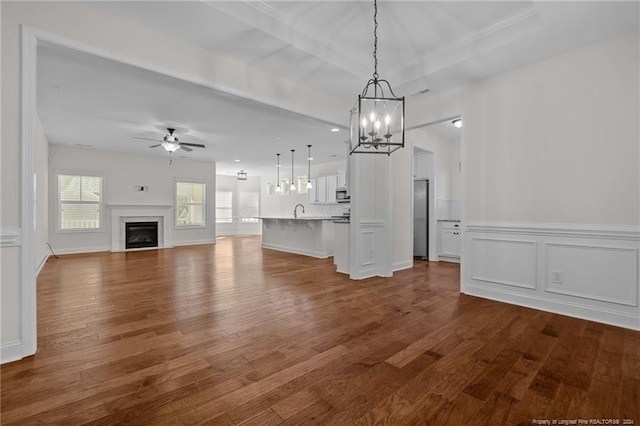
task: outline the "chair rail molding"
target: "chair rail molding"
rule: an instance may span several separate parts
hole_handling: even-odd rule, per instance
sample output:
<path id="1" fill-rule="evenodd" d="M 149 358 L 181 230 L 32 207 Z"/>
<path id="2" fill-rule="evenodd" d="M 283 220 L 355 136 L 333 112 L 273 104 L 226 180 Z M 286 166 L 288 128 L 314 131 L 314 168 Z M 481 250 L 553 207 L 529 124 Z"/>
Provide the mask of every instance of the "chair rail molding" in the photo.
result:
<path id="1" fill-rule="evenodd" d="M 17 247 L 22 245 L 21 237 L 21 228 L 17 227 L 6 227 L 0 229 L 0 247 Z"/>

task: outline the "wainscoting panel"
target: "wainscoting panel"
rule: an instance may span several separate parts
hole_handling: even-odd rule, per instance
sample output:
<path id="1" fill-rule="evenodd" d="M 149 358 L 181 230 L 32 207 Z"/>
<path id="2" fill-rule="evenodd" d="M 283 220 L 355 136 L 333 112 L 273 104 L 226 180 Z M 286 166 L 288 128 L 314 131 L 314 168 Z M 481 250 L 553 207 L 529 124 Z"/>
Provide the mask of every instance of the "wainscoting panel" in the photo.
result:
<path id="1" fill-rule="evenodd" d="M 513 223 L 503 222 L 477 222 L 469 221 L 464 230 L 463 263 L 463 291 L 468 294 L 619 326 L 640 330 L 639 276 L 640 254 L 640 226 Z"/>
<path id="2" fill-rule="evenodd" d="M 546 291 L 585 298 L 632 306 L 638 306 L 638 250 L 633 248 L 551 243 L 547 243 L 545 247 L 546 251 Z M 561 274 L 561 278 L 554 278 L 556 274 Z"/>
<path id="3" fill-rule="evenodd" d="M 474 255 L 470 263 L 472 281 L 478 281 L 531 289 L 536 289 L 536 280 L 537 258 L 536 241 L 473 237 L 471 237 L 471 249 Z"/>
<path id="4" fill-rule="evenodd" d="M 375 263 L 375 231 L 362 231 L 361 236 L 362 234 L 361 259 L 361 266 L 371 265 Z"/>

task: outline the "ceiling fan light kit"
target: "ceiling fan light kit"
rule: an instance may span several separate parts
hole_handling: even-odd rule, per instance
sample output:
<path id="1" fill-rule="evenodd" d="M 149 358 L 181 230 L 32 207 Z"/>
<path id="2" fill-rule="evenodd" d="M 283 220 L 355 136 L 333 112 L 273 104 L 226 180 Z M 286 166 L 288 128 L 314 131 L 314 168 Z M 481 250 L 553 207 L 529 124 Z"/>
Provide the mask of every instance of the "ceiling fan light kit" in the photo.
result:
<path id="1" fill-rule="evenodd" d="M 405 98 L 396 96 L 387 80 L 379 78 L 378 70 L 377 51 L 378 38 L 377 33 L 377 0 L 374 0 L 374 48 L 373 52 L 374 62 L 374 71 L 372 77 L 366 84 L 355 105 L 350 112 L 350 153 L 384 154 L 389 155 L 398 149 L 404 148 L 404 113 Z"/>
<path id="2" fill-rule="evenodd" d="M 190 147 L 205 148 L 205 145 L 192 143 L 180 142 L 178 138 L 174 134 L 176 128 L 167 128 L 168 133 L 164 135 L 161 141 L 154 139 L 147 138 L 141 137 L 133 137 L 136 139 L 148 140 L 157 141 L 161 143 L 149 146 L 149 148 L 155 148 L 161 146 L 171 155 L 179 149 L 182 149 L 188 153 L 194 150 Z M 170 162 L 171 165 L 171 159 Z"/>

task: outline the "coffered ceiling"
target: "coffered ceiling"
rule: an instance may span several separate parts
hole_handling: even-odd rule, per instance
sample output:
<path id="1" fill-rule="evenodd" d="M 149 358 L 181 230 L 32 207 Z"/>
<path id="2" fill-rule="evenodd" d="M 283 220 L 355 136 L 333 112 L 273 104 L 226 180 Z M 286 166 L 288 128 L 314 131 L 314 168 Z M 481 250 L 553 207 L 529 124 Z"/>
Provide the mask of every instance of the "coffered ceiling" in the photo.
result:
<path id="1" fill-rule="evenodd" d="M 187 157 L 218 161 L 220 172 L 234 172 L 240 167 L 232 160 L 240 158 L 243 169 L 251 171 L 271 166 L 277 149 L 286 152 L 289 141 L 318 146 L 317 157 L 322 162 L 343 154 L 346 132 L 331 133 L 327 130 L 334 125 L 346 128 L 349 107 L 373 71 L 373 3 L 369 1 L 176 1 L 104 2 L 90 1 L 89 5 L 103 11 L 314 88 L 345 101 L 345 123 L 328 123 L 299 116 L 293 111 L 287 111 L 161 76 L 115 63 L 108 65 L 75 52 L 44 46 L 39 64 L 39 111 L 51 143 L 77 143 L 81 140 L 93 140 L 96 147 L 120 150 L 153 151 L 130 142 L 133 136 L 162 136 L 162 128 L 170 124 L 188 131 L 183 139 L 207 144 L 207 149 L 186 153 Z M 407 96 L 407 108 L 411 108 L 412 100 L 519 67 L 638 28 L 639 2 L 423 1 L 380 1 L 378 5 L 379 38 L 378 53 L 380 76 L 390 81 L 397 95 Z M 99 67 L 102 71 L 100 83 L 92 88 L 83 85 Z M 106 94 L 100 100 L 88 96 L 92 89 Z"/>

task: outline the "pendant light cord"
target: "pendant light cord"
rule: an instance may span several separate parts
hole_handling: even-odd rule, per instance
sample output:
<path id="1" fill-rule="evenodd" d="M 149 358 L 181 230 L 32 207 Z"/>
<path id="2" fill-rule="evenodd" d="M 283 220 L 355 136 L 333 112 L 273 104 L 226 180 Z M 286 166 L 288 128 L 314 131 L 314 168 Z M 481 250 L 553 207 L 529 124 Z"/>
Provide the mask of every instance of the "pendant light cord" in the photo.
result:
<path id="1" fill-rule="evenodd" d="M 377 0 L 374 0 L 374 18 L 373 16 L 374 24 L 374 48 L 373 52 L 374 62 L 374 69 L 373 78 L 377 81 L 379 76 L 377 70 L 378 63 L 377 56 L 377 47 L 378 43 L 377 30 L 378 26 L 377 17 Z"/>

